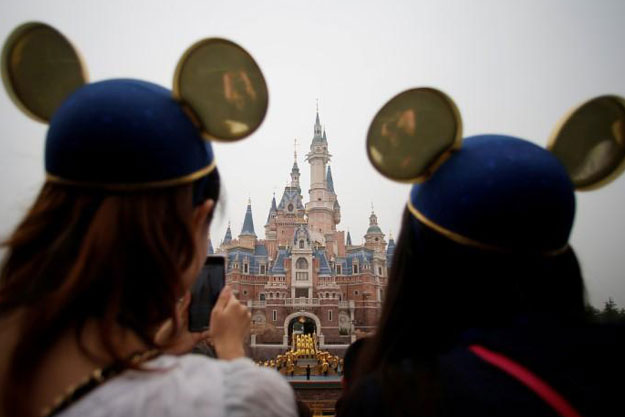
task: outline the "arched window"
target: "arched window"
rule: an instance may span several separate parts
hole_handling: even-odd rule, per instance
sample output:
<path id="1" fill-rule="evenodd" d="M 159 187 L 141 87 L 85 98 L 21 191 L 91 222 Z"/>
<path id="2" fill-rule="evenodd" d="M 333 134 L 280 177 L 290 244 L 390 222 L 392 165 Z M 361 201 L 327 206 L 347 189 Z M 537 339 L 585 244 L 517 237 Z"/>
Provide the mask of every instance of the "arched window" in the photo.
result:
<path id="1" fill-rule="evenodd" d="M 308 263 L 306 259 L 304 258 L 298 258 L 297 262 L 296 263 L 296 268 L 299 269 L 307 269 L 308 267 Z"/>
<path id="2" fill-rule="evenodd" d="M 304 247 L 304 240 L 300 240 L 299 243 L 299 248 L 303 249 Z"/>
<path id="3" fill-rule="evenodd" d="M 266 295 L 264 294 L 260 294 L 260 301 L 265 301 L 266 299 Z"/>

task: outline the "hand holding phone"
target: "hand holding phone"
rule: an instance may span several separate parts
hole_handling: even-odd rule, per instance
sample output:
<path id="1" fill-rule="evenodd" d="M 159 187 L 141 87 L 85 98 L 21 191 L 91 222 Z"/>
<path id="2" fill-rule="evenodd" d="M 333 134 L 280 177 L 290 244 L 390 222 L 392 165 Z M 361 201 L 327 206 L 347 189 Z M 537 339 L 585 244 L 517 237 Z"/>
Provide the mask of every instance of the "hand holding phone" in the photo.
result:
<path id="1" fill-rule="evenodd" d="M 230 287 L 225 287 L 220 295 L 218 300 L 212 313 L 211 326 L 209 333 L 218 358 L 228 360 L 234 359 L 245 356 L 243 342 L 249 332 L 251 318 L 251 314 L 245 305 L 241 304 L 234 295 Z"/>

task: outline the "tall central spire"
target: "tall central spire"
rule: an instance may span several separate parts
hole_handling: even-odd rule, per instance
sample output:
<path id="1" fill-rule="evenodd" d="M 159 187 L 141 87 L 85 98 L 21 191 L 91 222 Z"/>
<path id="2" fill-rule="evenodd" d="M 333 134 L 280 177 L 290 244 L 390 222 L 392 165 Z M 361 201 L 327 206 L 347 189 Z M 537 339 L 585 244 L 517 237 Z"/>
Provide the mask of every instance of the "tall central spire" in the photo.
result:
<path id="1" fill-rule="evenodd" d="M 314 128 L 314 136 L 313 140 L 316 139 L 322 139 L 322 127 L 320 121 L 319 114 L 318 105 L 317 103 L 316 118 Z"/>

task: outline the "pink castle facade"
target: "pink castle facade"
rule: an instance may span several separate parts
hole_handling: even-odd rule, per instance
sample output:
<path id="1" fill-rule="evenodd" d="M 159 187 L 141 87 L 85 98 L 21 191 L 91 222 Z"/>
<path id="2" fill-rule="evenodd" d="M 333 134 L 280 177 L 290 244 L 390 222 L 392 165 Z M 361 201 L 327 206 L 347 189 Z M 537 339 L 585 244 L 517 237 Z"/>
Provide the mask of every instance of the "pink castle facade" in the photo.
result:
<path id="1" fill-rule="evenodd" d="M 265 347 L 280 350 L 290 346 L 292 332 L 316 333 L 320 348 L 339 348 L 348 345 L 359 334 L 370 333 L 376 326 L 385 292 L 394 243 L 391 237 L 388 244 L 372 210 L 369 219 L 369 226 L 362 245 L 352 245 L 350 234 L 336 229 L 341 220 L 341 212 L 329 164 L 331 157 L 328 148 L 326 132 L 322 130 L 317 112 L 313 137 L 306 160 L 310 166 L 310 185 L 308 201 L 304 203 L 299 181 L 300 173 L 296 156 L 291 172 L 291 184 L 285 187 L 279 204 L 273 196 L 271 208 L 264 226 L 265 240 L 256 236 L 250 201 L 248 204 L 242 229 L 237 239 L 233 239 L 230 225 L 217 252 L 226 257 L 226 282 L 233 288 L 239 299 L 247 304 L 252 314 L 252 333 L 250 342 L 252 349 Z"/>

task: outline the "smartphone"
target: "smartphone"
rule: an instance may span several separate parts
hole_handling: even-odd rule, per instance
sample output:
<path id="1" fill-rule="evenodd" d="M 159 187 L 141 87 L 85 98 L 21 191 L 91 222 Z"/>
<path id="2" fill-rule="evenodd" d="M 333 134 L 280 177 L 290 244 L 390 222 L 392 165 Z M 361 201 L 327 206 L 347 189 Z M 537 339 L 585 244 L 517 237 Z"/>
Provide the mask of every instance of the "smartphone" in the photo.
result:
<path id="1" fill-rule="evenodd" d="M 225 284 L 225 258 L 222 256 L 208 256 L 191 290 L 191 300 L 189 308 L 189 332 L 200 332 L 209 329 L 211 312 Z"/>

